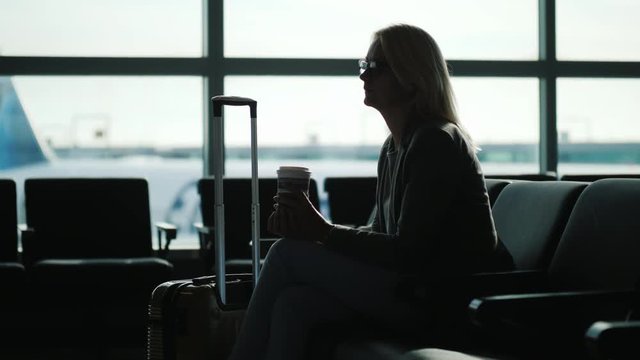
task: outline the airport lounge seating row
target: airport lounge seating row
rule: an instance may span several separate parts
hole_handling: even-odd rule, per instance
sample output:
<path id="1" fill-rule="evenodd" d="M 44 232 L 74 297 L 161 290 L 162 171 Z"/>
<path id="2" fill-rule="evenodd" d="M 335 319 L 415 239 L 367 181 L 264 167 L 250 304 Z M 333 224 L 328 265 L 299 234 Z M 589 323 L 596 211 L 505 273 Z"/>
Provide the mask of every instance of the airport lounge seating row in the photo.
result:
<path id="1" fill-rule="evenodd" d="M 498 235 L 514 258 L 516 270 L 511 272 L 475 274 L 465 278 L 451 279 L 445 284 L 414 284 L 417 296 L 412 300 L 425 306 L 441 305 L 438 312 L 424 330 L 395 336 L 383 332 L 356 336 L 336 343 L 333 359 L 444 359 L 617 359 L 638 358 L 638 313 L 640 306 L 638 283 L 640 276 L 640 224 L 637 220 L 640 209 L 640 179 L 618 179 L 597 180 L 591 183 L 566 181 L 525 181 L 509 180 L 497 197 L 492 209 Z"/>
<path id="2" fill-rule="evenodd" d="M 640 180 L 621 179 L 586 182 L 487 178 L 487 187 L 498 234 L 512 255 L 518 271 L 506 274 L 480 274 L 440 288 L 440 294 L 456 293 L 456 301 L 448 301 L 449 312 L 443 312 L 440 320 L 443 332 L 435 338 L 418 333 L 401 342 L 375 338 L 341 342 L 335 348 L 335 359 L 374 358 L 393 359 L 416 355 L 418 359 L 435 359 L 434 354 L 456 356 L 489 355 L 499 358 L 504 354 L 524 352 L 541 355 L 526 348 L 532 343 L 553 340 L 555 336 L 542 336 L 539 332 L 557 335 L 540 324 L 549 319 L 561 321 L 558 325 L 548 325 L 572 334 L 569 340 L 558 342 L 565 354 L 584 350 L 584 330 L 594 321 L 620 321 L 632 317 L 634 283 L 640 276 L 637 246 L 640 232 L 634 221 L 640 211 Z M 18 261 L 15 210 L 15 185 L 9 180 L 0 181 L 2 194 L 0 234 L 2 278 L 14 278 L 16 283 L 2 300 L 13 305 L 2 307 L 3 328 L 19 328 L 30 320 L 47 325 L 38 332 L 28 328 L 30 338 L 42 337 L 56 341 L 70 333 L 57 329 L 61 324 L 70 329 L 96 329 L 99 323 L 110 336 L 100 341 L 113 343 L 112 335 L 127 335 L 118 326 L 128 324 L 128 338 L 139 344 L 141 336 L 146 336 L 139 308 L 146 305 L 151 288 L 171 276 L 172 265 L 161 257 L 152 255 L 150 229 L 139 234 L 145 244 L 126 251 L 122 238 L 100 237 L 113 231 L 120 237 L 128 236 L 121 230 L 136 226 L 128 222 L 143 221 L 149 229 L 148 199 L 146 182 L 136 179 L 128 183 L 131 188 L 97 192 L 89 186 L 76 202 L 60 188 L 39 191 L 51 216 L 36 216 L 28 226 L 36 231 L 27 232 L 23 258 L 28 260 L 24 265 Z M 554 304 L 556 295 L 521 295 L 534 292 L 565 291 L 567 300 L 591 297 L 572 293 L 586 290 L 599 293 L 596 298 L 619 297 L 607 316 L 599 316 L 599 307 L 592 311 L 587 305 L 575 305 L 589 315 L 577 326 L 569 320 L 582 315 L 560 311 L 560 315 L 541 310 L 529 310 L 539 322 L 522 326 L 508 312 L 505 319 L 493 317 L 492 309 L 502 307 L 492 295 L 517 293 L 526 300 L 512 300 L 537 303 L 536 296 L 543 296 Z M 59 255 L 60 248 L 47 247 L 36 234 L 43 228 L 61 238 L 63 229 L 75 228 L 78 234 L 65 240 L 75 247 L 71 255 Z M 375 178 L 353 180 L 342 189 L 355 185 L 351 193 L 359 192 L 364 199 L 375 190 Z M 590 348 L 605 354 L 613 340 L 601 344 L 593 334 L 612 334 L 619 324 L 591 332 Z M 346 213 L 358 221 L 346 219 L 342 223 L 355 224 L 367 217 L 370 210 L 368 205 Z M 120 197 L 125 200 L 118 207 L 124 223 L 110 219 L 114 213 L 105 206 Z M 201 196 L 214 187 L 209 179 L 202 179 L 199 188 Z M 77 341 L 95 339 L 95 333 L 75 333 Z M 43 312 L 47 304 L 56 306 L 63 311 Z M 106 276 L 105 268 L 120 268 L 114 276 Z M 37 282 L 38 286 L 20 287 L 28 279 Z M 249 191 L 229 188 L 236 197 Z M 66 213 L 69 208 L 83 209 L 79 215 Z M 98 258 L 98 250 L 108 252 L 107 260 Z M 26 205 L 33 207 L 34 196 L 26 196 Z M 424 294 L 423 284 L 416 284 L 416 294 Z M 340 192 L 333 191 L 328 197 L 334 196 L 333 209 Z M 275 184 L 261 184 L 266 193 Z M 471 317 L 467 316 L 467 306 L 474 304 Z M 327 190 L 342 186 L 324 183 Z M 27 307 L 27 312 L 4 311 Z M 134 265 L 125 268 L 118 258 Z M 79 304 L 100 304 L 104 306 L 75 306 Z M 37 180 L 28 189 L 39 189 Z M 424 302 L 428 300 L 416 295 L 415 301 Z M 11 337 L 3 337 L 3 344 L 9 344 Z M 123 288 L 122 284 L 136 284 L 130 289 Z M 511 311 L 523 306 L 516 302 Z M 546 347 L 532 346 L 536 351 Z M 10 332 L 20 337 L 21 331 Z M 91 245 L 98 238 L 101 244 Z M 459 289 L 469 289 L 461 295 Z M 118 286 L 109 290 L 109 284 Z"/>
<path id="3" fill-rule="evenodd" d="M 327 194 L 329 213 L 333 222 L 344 225 L 359 226 L 366 225 L 375 202 L 376 176 L 362 176 L 360 177 L 327 177 L 324 181 L 324 188 Z M 640 174 L 567 174 L 559 176 L 552 172 L 517 174 L 496 174 L 486 175 L 488 195 L 492 206 L 503 187 L 514 181 L 567 181 L 590 182 L 605 178 L 640 178 Z"/>
<path id="4" fill-rule="evenodd" d="M 173 278 L 174 266 L 169 260 L 169 243 L 177 235 L 176 227 L 166 223 L 155 223 L 158 233 L 158 250 L 153 250 L 148 185 L 146 180 L 138 178 L 30 178 L 24 182 L 24 202 L 26 223 L 18 232 L 16 184 L 10 179 L 0 179 L 0 279 L 7 290 L 0 300 L 0 312 L 5 320 L 0 326 L 9 336 L 0 338 L 0 346 L 20 343 L 28 332 L 36 345 L 97 347 L 102 346 L 144 346 L 146 338 L 146 319 L 149 296 L 156 286 Z M 250 220 L 251 188 L 250 179 L 225 179 L 227 254 L 229 271 L 247 270 L 250 265 Z M 201 257 L 212 262 L 213 206 L 201 206 L 203 223 L 198 225 L 201 235 Z M 266 237 L 266 220 L 272 210 L 271 205 L 277 184 L 276 179 L 260 179 L 261 210 L 262 238 Z M 197 183 L 201 204 L 214 204 L 213 178 L 202 178 Z M 314 205 L 319 206 L 317 183 L 312 178 L 309 197 Z M 211 262 L 198 276 L 204 275 L 214 266 Z M 22 242 L 22 253 L 18 253 L 19 234 Z"/>

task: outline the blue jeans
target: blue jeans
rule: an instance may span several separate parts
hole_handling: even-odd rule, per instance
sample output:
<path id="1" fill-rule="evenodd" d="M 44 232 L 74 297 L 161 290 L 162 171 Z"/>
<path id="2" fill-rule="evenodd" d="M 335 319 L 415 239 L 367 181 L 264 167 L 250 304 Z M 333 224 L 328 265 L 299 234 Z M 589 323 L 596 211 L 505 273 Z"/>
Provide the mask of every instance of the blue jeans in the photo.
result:
<path id="1" fill-rule="evenodd" d="M 357 315 L 377 320 L 386 325 L 399 326 L 416 320 L 416 311 L 395 297 L 395 293 L 398 277 L 395 273 L 357 261 L 327 249 L 321 244 L 301 240 L 281 239 L 272 246 L 265 261 L 258 283 L 248 307 L 244 323 L 237 339 L 230 360 L 264 359 L 273 360 L 304 359 L 311 330 L 323 324 L 348 319 Z"/>

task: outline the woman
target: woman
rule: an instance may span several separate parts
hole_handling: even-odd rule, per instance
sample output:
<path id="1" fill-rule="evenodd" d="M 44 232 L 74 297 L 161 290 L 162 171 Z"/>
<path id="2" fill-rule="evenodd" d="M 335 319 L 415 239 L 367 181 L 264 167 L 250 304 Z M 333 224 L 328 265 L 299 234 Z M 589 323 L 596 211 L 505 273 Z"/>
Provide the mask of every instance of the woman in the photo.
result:
<path id="1" fill-rule="evenodd" d="M 370 229 L 357 229 L 331 224 L 315 209 L 304 194 L 280 195 L 268 223 L 269 231 L 283 236 L 270 250 L 248 309 L 245 321 L 230 359 L 304 359 L 310 331 L 325 323 L 354 318 L 372 319 L 382 325 L 401 327 L 421 319 L 423 310 L 408 305 L 398 293 L 399 286 L 405 277 L 419 278 L 422 283 L 443 281 L 447 277 L 488 269 L 496 251 L 497 240 L 482 172 L 472 143 L 460 125 L 455 111 L 453 95 L 446 64 L 436 43 L 424 30 L 408 25 L 394 25 L 376 32 L 366 58 L 360 61 L 361 79 L 364 83 L 365 104 L 379 111 L 391 133 L 382 148 L 378 164 L 377 211 Z"/>

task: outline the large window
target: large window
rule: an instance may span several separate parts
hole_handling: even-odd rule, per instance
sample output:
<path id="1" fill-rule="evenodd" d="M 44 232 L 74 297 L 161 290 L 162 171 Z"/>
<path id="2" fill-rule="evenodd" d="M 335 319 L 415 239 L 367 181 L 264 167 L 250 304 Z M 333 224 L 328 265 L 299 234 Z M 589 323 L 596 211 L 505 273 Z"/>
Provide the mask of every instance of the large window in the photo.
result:
<path id="1" fill-rule="evenodd" d="M 153 221 L 168 220 L 180 224 L 176 247 L 195 247 L 197 243 L 191 223 L 198 218 L 195 180 L 211 171 L 209 98 L 221 94 L 248 96 L 258 100 L 260 176 L 275 176 L 275 168 L 284 163 L 309 166 L 320 184 L 325 176 L 373 176 L 379 147 L 389 132 L 378 113 L 362 104 L 362 85 L 357 76 L 356 59 L 365 55 L 373 30 L 400 21 L 426 28 L 440 45 L 451 68 L 460 118 L 481 149 L 478 155 L 487 174 L 550 172 L 639 172 L 637 121 L 640 73 L 640 44 L 636 38 L 640 6 L 633 0 L 477 0 L 368 2 L 295 0 L 120 0 L 97 2 L 74 0 L 0 0 L 0 149 L 12 149 L 0 153 L 0 176 L 21 180 L 28 176 L 101 176 L 106 173 L 145 177 L 150 181 Z M 246 109 L 226 108 L 226 170 L 229 175 L 248 176 L 249 123 Z"/>
<path id="2" fill-rule="evenodd" d="M 389 133 L 380 113 L 363 105 L 362 83 L 355 74 L 351 76 L 334 77 L 268 76 L 231 76 L 226 78 L 225 88 L 229 93 L 242 94 L 260 100 L 260 111 L 258 129 L 261 160 L 259 168 L 272 177 L 282 160 L 324 170 L 316 174 L 321 183 L 325 176 L 354 175 L 373 175 L 380 146 Z M 453 85 L 456 90 L 461 120 L 481 150 L 478 154 L 484 165 L 485 171 L 492 174 L 533 173 L 538 172 L 539 108 L 538 95 L 539 87 L 537 79 L 523 78 L 453 77 Z M 249 148 L 249 123 L 245 109 L 228 108 L 226 114 L 225 137 L 227 146 L 233 148 Z M 229 166 L 227 170 L 236 175 L 249 175 L 249 167 L 247 163 L 244 167 Z M 368 169 L 368 173 L 360 174 L 345 160 L 362 162 L 360 169 Z"/>

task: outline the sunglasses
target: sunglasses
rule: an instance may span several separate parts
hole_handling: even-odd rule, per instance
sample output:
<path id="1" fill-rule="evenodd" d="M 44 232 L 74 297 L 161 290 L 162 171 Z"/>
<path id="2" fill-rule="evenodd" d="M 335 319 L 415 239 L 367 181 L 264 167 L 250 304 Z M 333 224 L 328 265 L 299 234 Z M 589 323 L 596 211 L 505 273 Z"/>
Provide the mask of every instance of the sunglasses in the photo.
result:
<path id="1" fill-rule="evenodd" d="M 388 65 L 384 62 L 381 61 L 369 60 L 362 59 L 358 61 L 358 62 L 360 73 L 361 74 L 368 70 L 379 69 L 383 69 L 388 67 Z"/>

